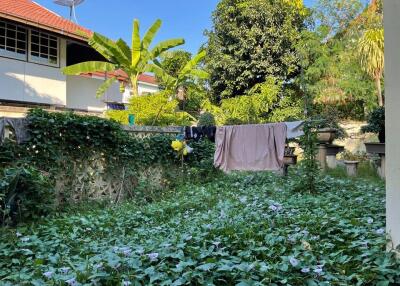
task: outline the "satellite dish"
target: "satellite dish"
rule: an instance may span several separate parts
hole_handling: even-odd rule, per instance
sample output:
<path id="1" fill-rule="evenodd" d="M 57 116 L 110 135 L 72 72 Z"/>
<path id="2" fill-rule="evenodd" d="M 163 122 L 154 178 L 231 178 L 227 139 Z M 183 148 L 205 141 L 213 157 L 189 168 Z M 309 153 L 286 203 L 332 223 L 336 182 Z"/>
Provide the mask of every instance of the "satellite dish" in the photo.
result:
<path id="1" fill-rule="evenodd" d="M 70 20 L 74 20 L 77 24 L 78 22 L 76 16 L 75 10 L 76 9 L 74 8 L 81 4 L 86 0 L 54 0 L 54 3 L 62 6 L 69 7 L 70 9 Z"/>

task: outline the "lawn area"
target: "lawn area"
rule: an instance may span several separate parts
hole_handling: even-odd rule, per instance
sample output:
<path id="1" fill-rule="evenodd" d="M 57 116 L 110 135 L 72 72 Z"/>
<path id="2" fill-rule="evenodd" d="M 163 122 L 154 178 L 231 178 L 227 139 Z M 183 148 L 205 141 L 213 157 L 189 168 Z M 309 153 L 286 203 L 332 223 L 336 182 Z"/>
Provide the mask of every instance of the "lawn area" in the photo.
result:
<path id="1" fill-rule="evenodd" d="M 288 179 L 265 173 L 226 175 L 204 185 L 187 185 L 174 190 L 158 201 L 143 206 L 128 202 L 114 207 L 71 212 L 55 217 L 51 217 L 35 225 L 20 226 L 16 229 L 2 229 L 0 237 L 0 285 L 396 285 L 391 283 L 400 283 L 400 262 L 395 260 L 392 254 L 385 251 L 385 196 L 383 185 L 378 182 L 325 177 L 322 184 L 327 187 L 318 194 L 293 193 L 292 186 L 297 182 L 295 173 Z"/>

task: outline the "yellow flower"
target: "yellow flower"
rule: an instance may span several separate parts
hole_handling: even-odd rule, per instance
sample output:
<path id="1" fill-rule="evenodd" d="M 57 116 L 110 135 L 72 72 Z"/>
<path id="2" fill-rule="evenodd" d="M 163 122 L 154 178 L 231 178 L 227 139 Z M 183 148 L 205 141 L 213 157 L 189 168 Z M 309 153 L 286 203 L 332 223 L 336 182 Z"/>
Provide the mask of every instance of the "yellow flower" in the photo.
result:
<path id="1" fill-rule="evenodd" d="M 172 141 L 171 147 L 176 151 L 179 152 L 181 149 L 182 151 L 183 146 L 183 142 L 182 142 L 178 140 L 174 140 L 176 141 Z"/>
<path id="2" fill-rule="evenodd" d="M 188 153 L 188 151 L 186 147 L 183 151 L 183 155 L 186 156 Z"/>

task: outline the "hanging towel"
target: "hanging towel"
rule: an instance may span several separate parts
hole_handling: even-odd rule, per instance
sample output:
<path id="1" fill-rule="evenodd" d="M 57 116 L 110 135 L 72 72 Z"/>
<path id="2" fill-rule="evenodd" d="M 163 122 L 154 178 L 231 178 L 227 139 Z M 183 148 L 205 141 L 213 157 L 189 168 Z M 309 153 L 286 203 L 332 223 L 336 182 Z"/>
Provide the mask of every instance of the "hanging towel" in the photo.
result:
<path id="1" fill-rule="evenodd" d="M 0 119 L 0 142 L 3 142 L 5 138 L 5 128 L 6 126 L 10 126 L 13 130 L 16 138 L 17 143 L 20 144 L 25 142 L 29 140 L 29 134 L 28 127 L 29 121 L 25 118 L 11 118 L 3 117 L 1 118 Z"/>
<path id="2" fill-rule="evenodd" d="M 284 166 L 283 161 L 285 148 L 285 144 L 287 132 L 287 127 L 285 123 L 275 123 L 271 124 L 246 125 L 230 126 L 217 127 L 216 138 L 216 149 L 214 157 L 214 166 L 226 172 L 237 170 L 259 171 L 266 170 L 279 170 Z"/>
<path id="3" fill-rule="evenodd" d="M 285 123 L 287 126 L 287 139 L 291 139 L 300 137 L 304 135 L 303 129 L 304 121 L 295 121 L 291 122 L 285 122 Z"/>

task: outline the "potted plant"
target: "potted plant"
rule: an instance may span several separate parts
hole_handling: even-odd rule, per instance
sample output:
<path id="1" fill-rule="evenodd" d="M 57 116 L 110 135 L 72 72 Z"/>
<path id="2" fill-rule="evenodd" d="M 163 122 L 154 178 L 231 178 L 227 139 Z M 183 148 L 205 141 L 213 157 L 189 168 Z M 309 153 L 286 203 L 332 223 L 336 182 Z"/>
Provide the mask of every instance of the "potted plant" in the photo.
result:
<path id="1" fill-rule="evenodd" d="M 339 158 L 344 162 L 346 169 L 347 175 L 353 177 L 357 175 L 358 166 L 360 162 L 361 161 L 362 161 L 364 157 L 361 153 L 355 154 L 349 151 L 344 151 L 339 154 Z"/>
<path id="2" fill-rule="evenodd" d="M 378 134 L 379 142 L 381 143 L 385 143 L 385 108 L 383 107 L 378 107 L 371 113 L 368 119 L 368 125 L 362 127 L 362 132 L 367 133 L 367 132 L 374 133 Z"/>
<path id="3" fill-rule="evenodd" d="M 345 138 L 345 131 L 339 126 L 337 114 L 333 112 L 326 112 L 318 116 L 313 119 L 316 123 L 317 133 L 317 139 L 320 144 L 332 144 L 333 140 L 339 138 Z"/>

